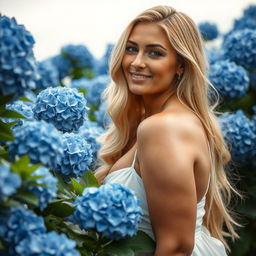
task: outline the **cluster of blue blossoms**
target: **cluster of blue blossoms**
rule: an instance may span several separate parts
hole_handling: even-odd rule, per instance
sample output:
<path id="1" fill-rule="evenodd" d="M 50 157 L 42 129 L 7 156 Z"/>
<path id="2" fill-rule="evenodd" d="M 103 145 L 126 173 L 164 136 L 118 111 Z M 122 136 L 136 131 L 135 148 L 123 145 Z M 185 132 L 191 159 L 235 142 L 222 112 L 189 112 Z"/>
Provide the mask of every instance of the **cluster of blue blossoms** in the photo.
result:
<path id="1" fill-rule="evenodd" d="M 101 145 L 98 141 L 97 139 L 103 134 L 105 130 L 95 122 L 89 121 L 89 120 L 79 129 L 78 134 L 83 138 L 90 144 L 92 152 L 92 164 L 94 164 L 97 160 L 97 155 L 99 148 L 100 150 Z M 89 166 L 92 167 L 94 170 L 93 166 Z"/>
<path id="2" fill-rule="evenodd" d="M 36 179 L 35 183 L 39 185 L 39 186 L 33 185 L 35 186 L 30 186 L 29 185 L 28 190 L 35 194 L 39 199 L 39 208 L 42 210 L 47 206 L 49 202 L 53 201 L 57 196 L 57 180 L 51 173 L 48 169 L 42 166 L 33 172 L 32 176 L 43 176 L 43 177 Z M 40 186 L 40 184 L 44 184 L 47 186 Z"/>
<path id="3" fill-rule="evenodd" d="M 254 69 L 256 65 L 256 30 L 245 29 L 241 30 L 234 31 L 227 36 L 224 41 L 222 46 L 223 50 L 223 54 L 225 58 L 238 64 L 242 66 L 247 69 Z"/>
<path id="4" fill-rule="evenodd" d="M 23 95 L 25 90 L 29 90 L 37 88 L 37 82 L 40 77 L 38 70 L 38 66 L 34 56 L 32 48 L 35 42 L 32 35 L 27 31 L 23 25 L 17 24 L 15 18 L 11 18 L 4 16 L 0 15 L 0 42 L 1 40 L 0 49 L 0 95 L 4 95 L 13 94 L 17 95 L 16 97 Z"/>
<path id="5" fill-rule="evenodd" d="M 58 73 L 59 82 L 60 84 L 63 79 L 63 78 L 67 77 L 71 71 L 72 64 L 71 64 L 70 60 L 63 56 L 64 55 L 59 54 L 55 56 L 54 56 L 49 59 L 56 69 L 57 69 Z"/>
<path id="6" fill-rule="evenodd" d="M 79 252 L 75 250 L 75 242 L 69 239 L 63 234 L 59 235 L 54 232 L 46 233 L 46 228 L 44 224 L 43 218 L 38 216 L 30 210 L 27 209 L 21 206 L 18 207 L 10 208 L 7 210 L 0 210 L 0 237 L 9 245 L 8 248 L 7 255 L 14 256 L 18 255 L 23 256 L 60 256 L 69 255 L 80 256 Z M 0 253 L 6 253 L 6 251 L 2 252 Z"/>
<path id="7" fill-rule="evenodd" d="M 24 121 L 23 126 L 17 126 L 13 129 L 13 133 L 16 140 L 8 142 L 9 150 L 9 154 L 13 159 L 17 156 L 28 154 L 32 163 L 41 163 L 46 166 L 53 170 L 57 167 L 57 165 L 60 161 L 63 155 L 63 143 L 61 135 L 52 124 L 47 123 L 43 121 Z"/>
<path id="8" fill-rule="evenodd" d="M 107 47 L 106 51 L 102 58 L 100 60 L 96 61 L 95 66 L 95 72 L 96 76 L 101 75 L 109 75 L 108 69 L 109 67 L 110 56 L 114 46 L 113 44 L 108 44 Z"/>
<path id="9" fill-rule="evenodd" d="M 208 22 L 203 22 L 199 23 L 198 27 L 202 36 L 205 41 L 208 41 L 213 40 L 217 38 L 219 34 L 218 29 L 216 24 Z"/>
<path id="10" fill-rule="evenodd" d="M 9 196 L 16 192 L 16 190 L 20 187 L 21 183 L 21 180 L 19 175 L 10 171 L 10 167 L 9 164 L 2 163 L 1 165 L 0 163 L 0 202 L 5 196 Z"/>
<path id="11" fill-rule="evenodd" d="M 59 130 L 64 132 L 68 132 L 77 131 L 87 117 L 87 113 L 88 109 L 86 105 L 87 103 L 82 93 L 78 93 L 77 89 L 71 88 L 60 87 L 52 88 L 50 87 L 40 92 L 37 97 L 35 105 L 33 109 L 35 119 L 39 120 L 43 120 L 47 122 L 51 123 Z"/>
<path id="12" fill-rule="evenodd" d="M 74 45 L 70 44 L 63 47 L 62 47 L 61 51 L 63 56 L 67 57 L 72 63 L 74 66 L 79 67 L 85 67 L 93 69 L 94 61 L 93 55 L 90 52 L 85 45 Z"/>
<path id="13" fill-rule="evenodd" d="M 224 137 L 228 143 L 231 153 L 233 161 L 240 163 L 245 163 L 251 159 L 256 155 L 256 131 L 255 124 L 251 120 L 247 118 L 242 110 L 237 110 L 235 113 L 231 114 L 226 113 L 222 114 L 219 118 L 220 123 Z"/>
<path id="14" fill-rule="evenodd" d="M 227 61 L 218 61 L 211 65 L 209 75 L 209 79 L 215 86 L 224 100 L 230 100 L 237 99 L 245 95 L 249 87 L 249 79 L 248 75 L 246 71 L 243 67 L 239 66 L 232 62 L 230 62 L 226 60 Z"/>
<path id="15" fill-rule="evenodd" d="M 128 236 L 132 236 L 136 234 L 141 217 L 142 211 L 139 205 L 139 202 L 134 193 L 134 192 L 120 184 L 106 184 L 99 187 L 90 187 L 84 189 L 82 196 L 76 198 L 74 204 L 76 209 L 73 215 L 73 219 L 82 229 L 89 230 L 95 230 L 102 233 L 106 237 L 112 240 L 118 240 Z"/>
<path id="16" fill-rule="evenodd" d="M 41 90 L 50 87 L 54 87 L 58 86 L 60 82 L 59 77 L 58 71 L 56 67 L 52 62 L 50 59 L 49 59 L 39 62 L 39 71 L 41 78 L 38 82 L 37 84 L 37 88 Z"/>
<path id="17" fill-rule="evenodd" d="M 91 147 L 91 145 L 87 142 L 85 138 L 84 138 L 78 134 L 70 133 L 71 134 L 67 133 L 63 135 L 63 146 L 64 154 L 60 161 L 55 170 L 59 172 L 66 180 L 69 180 L 72 176 L 72 178 L 76 178 L 81 177 L 84 173 L 84 172 L 88 171 L 89 167 L 92 163 L 93 159 L 93 153 Z"/>

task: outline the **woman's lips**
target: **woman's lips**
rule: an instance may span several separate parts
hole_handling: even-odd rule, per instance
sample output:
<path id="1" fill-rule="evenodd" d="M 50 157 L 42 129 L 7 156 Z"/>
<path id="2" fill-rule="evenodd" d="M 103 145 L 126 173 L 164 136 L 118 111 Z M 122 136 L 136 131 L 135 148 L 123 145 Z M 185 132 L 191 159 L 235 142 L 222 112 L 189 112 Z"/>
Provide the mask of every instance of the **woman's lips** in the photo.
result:
<path id="1" fill-rule="evenodd" d="M 152 76 L 144 74 L 134 73 L 129 73 L 132 80 L 136 82 L 139 81 L 145 81 L 152 78 Z"/>

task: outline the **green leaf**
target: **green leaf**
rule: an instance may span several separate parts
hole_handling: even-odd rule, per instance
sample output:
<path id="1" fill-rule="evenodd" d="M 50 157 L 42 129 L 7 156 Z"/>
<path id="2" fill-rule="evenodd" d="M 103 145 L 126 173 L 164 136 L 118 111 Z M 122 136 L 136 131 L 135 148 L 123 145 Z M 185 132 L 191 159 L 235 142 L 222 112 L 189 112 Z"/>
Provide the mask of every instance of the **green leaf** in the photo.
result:
<path id="1" fill-rule="evenodd" d="M 40 205 L 39 204 L 39 200 L 37 196 L 31 192 L 27 191 L 21 191 L 23 192 L 19 192 L 16 194 L 14 196 L 19 199 L 26 203 L 36 206 Z"/>
<path id="2" fill-rule="evenodd" d="M 17 100 L 28 102 L 35 103 L 33 101 L 26 97 L 21 97 Z"/>
<path id="3" fill-rule="evenodd" d="M 30 160 L 28 156 L 29 155 L 25 155 L 21 157 L 17 161 L 11 164 L 11 170 L 16 173 L 19 174 L 24 181 L 32 179 L 31 178 L 31 174 L 37 169 L 41 166 L 42 166 L 42 164 L 38 164 L 32 165 L 30 164 Z"/>
<path id="4" fill-rule="evenodd" d="M 83 88 L 80 88 L 77 90 L 85 95 L 89 94 L 88 93 L 88 90 L 87 90 Z"/>
<path id="5" fill-rule="evenodd" d="M 13 124 L 13 121 L 12 124 L 8 123 L 10 124 L 4 123 L 1 119 L 0 121 L 0 141 L 13 141 L 15 139 L 11 130 L 11 128 Z"/>
<path id="6" fill-rule="evenodd" d="M 52 202 L 49 204 L 48 205 L 44 211 L 44 214 L 48 215 L 52 215 L 57 216 L 61 218 L 65 218 L 73 214 L 75 208 L 70 205 L 64 203 L 63 200 L 58 200 L 53 202 Z"/>
<path id="7" fill-rule="evenodd" d="M 78 183 L 75 179 L 71 178 L 72 185 L 74 190 L 77 194 L 81 196 L 84 189 L 84 187 Z"/>
<path id="8" fill-rule="evenodd" d="M 14 94 L 8 94 L 10 95 L 2 96 L 0 98 L 0 102 L 1 102 L 0 106 L 2 106 L 10 102 L 11 99 L 13 98 Z"/>
<path id="9" fill-rule="evenodd" d="M 70 186 L 68 185 L 70 184 L 67 184 L 59 173 L 55 172 L 54 173 L 55 176 L 58 180 L 57 186 L 59 191 L 64 194 L 68 194 L 70 195 L 72 191 Z"/>
<path id="10" fill-rule="evenodd" d="M 80 180 L 80 184 L 85 188 L 86 187 L 99 187 L 99 186 L 98 182 L 92 171 L 88 170 L 90 171 L 85 172 L 83 176 L 82 176 Z"/>
<path id="11" fill-rule="evenodd" d="M 1 148 L 3 149 L 0 149 L 0 158 L 7 160 L 9 159 L 9 157 L 8 153 L 5 149 Z"/>
<path id="12" fill-rule="evenodd" d="M 134 253 L 153 253 L 155 249 L 155 243 L 146 233 L 142 231 L 138 231 L 136 236 L 131 237 L 127 238 L 117 241 L 113 241 L 112 243 L 108 245 L 104 248 L 104 252 L 111 253 L 116 253 L 114 254 L 120 256 L 127 255 L 133 255 L 135 254 L 127 254 L 131 252 L 130 251 L 130 250 Z M 128 253 L 126 254 L 120 254 L 119 250 L 120 248 L 122 253 L 123 252 Z"/>
<path id="13" fill-rule="evenodd" d="M 0 242 L 0 251 L 6 249 L 1 239 Z"/>
<path id="14" fill-rule="evenodd" d="M 132 249 L 128 248 L 112 246 L 112 244 L 110 244 L 105 250 L 104 248 L 104 252 L 101 254 L 99 255 L 106 255 L 106 252 L 108 255 L 115 256 L 133 256 L 135 255 Z"/>
<path id="15" fill-rule="evenodd" d="M 0 107 L 0 117 L 5 118 L 19 118 L 26 119 L 26 117 L 17 112 L 13 110 L 4 109 L 3 107 Z"/>

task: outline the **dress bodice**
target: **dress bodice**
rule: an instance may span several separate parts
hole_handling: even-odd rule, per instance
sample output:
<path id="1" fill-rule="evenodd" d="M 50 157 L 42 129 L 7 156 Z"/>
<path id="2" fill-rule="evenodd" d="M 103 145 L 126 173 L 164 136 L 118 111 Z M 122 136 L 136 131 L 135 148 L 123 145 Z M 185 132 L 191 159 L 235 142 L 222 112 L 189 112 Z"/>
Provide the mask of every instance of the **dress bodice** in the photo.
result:
<path id="1" fill-rule="evenodd" d="M 152 230 L 148 208 L 146 194 L 142 178 L 138 174 L 134 167 L 135 163 L 137 149 L 134 155 L 132 166 L 114 171 L 108 174 L 104 179 L 104 183 L 118 183 L 123 185 L 134 191 L 137 197 L 140 201 L 140 205 L 142 209 L 143 213 L 139 229 L 143 231 L 147 234 L 154 240 L 155 240 L 154 234 Z M 205 212 L 205 205 L 206 195 L 208 191 L 209 183 L 210 179 L 209 177 L 208 185 L 205 193 L 201 200 L 197 204 L 196 220 L 195 237 L 195 244 L 192 256 L 226 256 L 225 248 L 221 241 L 211 236 L 209 232 L 203 225 L 203 219 Z"/>

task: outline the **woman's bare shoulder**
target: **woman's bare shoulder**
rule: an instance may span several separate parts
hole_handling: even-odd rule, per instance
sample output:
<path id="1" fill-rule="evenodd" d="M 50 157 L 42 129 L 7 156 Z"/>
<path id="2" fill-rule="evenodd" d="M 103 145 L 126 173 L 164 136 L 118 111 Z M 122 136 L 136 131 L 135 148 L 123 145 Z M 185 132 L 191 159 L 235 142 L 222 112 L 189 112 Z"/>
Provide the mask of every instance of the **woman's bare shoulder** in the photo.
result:
<path id="1" fill-rule="evenodd" d="M 199 119 L 194 113 L 187 111 L 177 112 L 179 111 L 166 111 L 168 112 L 163 112 L 155 114 L 143 120 L 139 125 L 137 130 L 137 134 L 139 137 L 144 136 L 142 137 L 153 136 L 163 136 L 167 134 L 177 135 L 186 138 L 197 139 L 202 136 L 204 136 L 204 131 L 202 123 Z"/>

